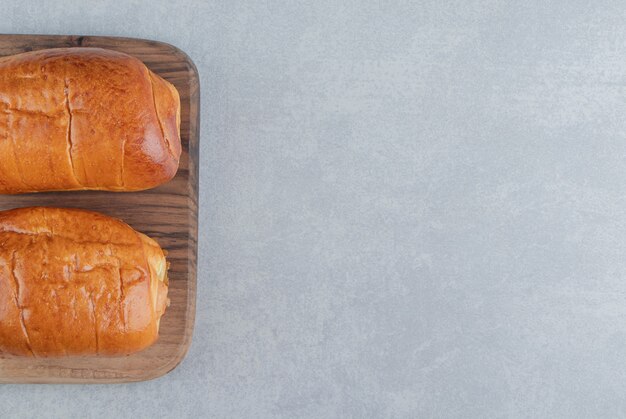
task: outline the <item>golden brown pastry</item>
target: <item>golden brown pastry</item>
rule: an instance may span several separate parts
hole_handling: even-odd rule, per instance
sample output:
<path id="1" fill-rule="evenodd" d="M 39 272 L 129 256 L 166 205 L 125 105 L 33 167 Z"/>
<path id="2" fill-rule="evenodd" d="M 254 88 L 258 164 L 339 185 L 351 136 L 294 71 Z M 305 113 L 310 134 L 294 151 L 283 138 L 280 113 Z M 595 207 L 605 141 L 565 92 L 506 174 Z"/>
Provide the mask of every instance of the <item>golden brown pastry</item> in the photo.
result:
<path id="1" fill-rule="evenodd" d="M 180 98 L 174 86 L 149 70 L 141 61 L 123 53 L 97 48 L 60 48 L 25 53 L 0 58 L 0 193 L 9 194 L 57 190 L 86 190 L 133 191 L 151 188 L 170 180 L 177 171 L 181 150 L 179 130 L 180 122 Z"/>
<path id="2" fill-rule="evenodd" d="M 164 253 L 156 242 L 117 219 L 84 210 L 35 207 L 0 212 L 0 354 L 43 357 L 52 357 L 70 355 L 126 355 L 146 348 L 157 339 L 160 319 L 167 305 L 167 266 Z"/>

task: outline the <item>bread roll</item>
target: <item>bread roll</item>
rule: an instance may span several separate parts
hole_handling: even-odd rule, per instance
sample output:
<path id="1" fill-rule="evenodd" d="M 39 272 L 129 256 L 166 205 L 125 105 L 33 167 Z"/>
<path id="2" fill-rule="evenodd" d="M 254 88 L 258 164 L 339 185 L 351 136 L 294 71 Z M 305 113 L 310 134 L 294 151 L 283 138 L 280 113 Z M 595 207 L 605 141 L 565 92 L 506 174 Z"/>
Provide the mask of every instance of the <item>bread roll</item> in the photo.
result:
<path id="1" fill-rule="evenodd" d="M 60 48 L 25 53 L 0 58 L 0 193 L 7 194 L 58 190 L 88 190 L 133 191 L 151 188 L 170 180 L 177 171 L 181 150 L 179 130 L 180 120 L 180 98 L 173 85 L 153 73 L 139 60 L 123 53 L 96 48 Z"/>
<path id="2" fill-rule="evenodd" d="M 156 242 L 119 220 L 85 210 L 35 207 L 0 212 L 0 355 L 51 357 L 71 355 L 94 355 L 115 356 L 129 354 L 146 348 L 157 339 L 160 319 L 166 309 L 168 285 L 167 265 L 163 251 Z"/>

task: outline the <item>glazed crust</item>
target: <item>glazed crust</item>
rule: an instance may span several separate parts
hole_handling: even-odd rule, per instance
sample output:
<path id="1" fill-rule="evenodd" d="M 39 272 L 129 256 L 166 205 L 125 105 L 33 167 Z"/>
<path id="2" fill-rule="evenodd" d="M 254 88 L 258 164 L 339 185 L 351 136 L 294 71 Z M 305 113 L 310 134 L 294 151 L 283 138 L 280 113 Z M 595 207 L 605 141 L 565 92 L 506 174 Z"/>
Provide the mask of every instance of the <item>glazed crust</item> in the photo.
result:
<path id="1" fill-rule="evenodd" d="M 177 91 L 171 84 L 152 72 L 139 60 L 123 53 L 97 48 L 59 48 L 26 53 L 0 58 L 0 193 L 9 194 L 57 190 L 86 190 L 132 191 L 152 188 L 170 180 L 177 172 L 181 151 L 179 130 L 180 122 L 180 99 Z"/>
<path id="2" fill-rule="evenodd" d="M 167 268 L 163 252 L 157 243 L 119 220 L 85 210 L 35 207 L 0 212 L 0 354 L 24 356 L 49 357 L 72 355 L 126 355 L 146 348 L 157 339 L 160 318 L 167 304 Z"/>

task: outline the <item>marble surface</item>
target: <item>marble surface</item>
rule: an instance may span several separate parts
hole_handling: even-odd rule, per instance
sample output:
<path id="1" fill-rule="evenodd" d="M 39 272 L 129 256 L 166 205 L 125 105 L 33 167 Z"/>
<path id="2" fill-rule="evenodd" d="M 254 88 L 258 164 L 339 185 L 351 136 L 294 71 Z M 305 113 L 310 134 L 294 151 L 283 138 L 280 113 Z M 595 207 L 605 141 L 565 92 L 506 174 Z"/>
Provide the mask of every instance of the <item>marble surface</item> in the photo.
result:
<path id="1" fill-rule="evenodd" d="M 0 386 L 0 418 L 123 418 L 215 418 L 614 417 L 626 415 L 626 23 L 626 3 L 619 1 L 585 2 L 429 1 L 408 2 L 318 1 L 306 4 L 263 2 L 63 1 L 2 3 L 0 32 L 134 36 L 170 42 L 188 52 L 199 68 L 202 82 L 201 219 L 198 308 L 195 338 L 189 355 L 179 368 L 161 379 L 141 384 L 100 386 Z"/>

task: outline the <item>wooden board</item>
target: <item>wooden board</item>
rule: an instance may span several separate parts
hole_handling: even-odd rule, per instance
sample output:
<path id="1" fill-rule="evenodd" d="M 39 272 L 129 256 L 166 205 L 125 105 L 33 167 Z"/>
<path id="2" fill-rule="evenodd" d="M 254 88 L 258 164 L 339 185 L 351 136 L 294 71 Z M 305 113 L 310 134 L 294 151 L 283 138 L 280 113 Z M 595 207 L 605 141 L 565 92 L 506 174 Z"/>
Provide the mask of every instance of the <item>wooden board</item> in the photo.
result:
<path id="1" fill-rule="evenodd" d="M 197 70 L 187 55 L 171 45 L 153 41 L 125 38 L 77 36 L 0 35 L 0 57 L 35 50 L 60 47 L 99 47 L 121 51 L 137 57 L 153 71 L 174 84 L 180 93 L 182 153 L 179 171 L 171 182 L 149 191 L 129 193 L 91 192 L 71 192 L 18 195 L 0 195 L 0 210 L 29 206 L 46 206 L 75 207 L 93 210 L 122 219 L 136 229 L 156 239 L 167 252 L 171 267 L 169 273 L 169 295 L 172 303 L 162 319 L 159 340 L 151 348 L 136 354 L 119 358 L 64 358 L 58 359 L 0 358 L 0 383 L 109 383 L 147 380 L 162 376 L 176 367 L 186 354 L 191 342 L 195 313 L 197 244 L 199 120 L 199 83 Z"/>

